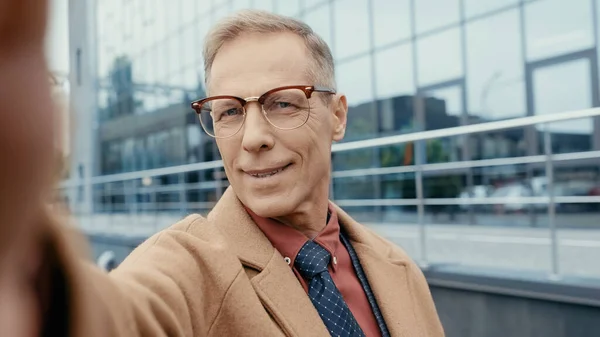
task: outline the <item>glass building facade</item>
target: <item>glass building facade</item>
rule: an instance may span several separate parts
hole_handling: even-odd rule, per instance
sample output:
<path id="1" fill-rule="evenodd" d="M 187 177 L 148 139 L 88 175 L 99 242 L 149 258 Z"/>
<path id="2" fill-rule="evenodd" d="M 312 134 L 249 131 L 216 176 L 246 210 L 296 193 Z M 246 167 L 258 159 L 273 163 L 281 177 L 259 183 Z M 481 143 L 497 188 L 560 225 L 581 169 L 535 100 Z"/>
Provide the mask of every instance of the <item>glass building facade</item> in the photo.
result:
<path id="1" fill-rule="evenodd" d="M 350 107 L 346 141 L 356 140 L 574 110 L 599 106 L 598 31 L 600 4 L 595 0 L 391 0 L 211 0 L 105 0 L 95 2 L 98 146 L 96 176 L 219 160 L 219 155 L 213 139 L 205 135 L 188 103 L 204 96 L 203 40 L 212 23 L 240 9 L 255 8 L 292 16 L 307 22 L 330 46 L 335 57 L 338 91 L 346 93 Z M 415 186 L 415 172 L 368 175 L 362 174 L 334 174 L 331 194 L 357 218 L 374 222 L 415 222 L 417 204 L 355 206 L 351 200 L 441 199 L 486 196 L 503 198 L 547 195 L 545 163 L 512 164 L 508 160 L 506 165 L 471 167 L 424 172 L 421 194 Z M 530 127 L 392 146 L 333 153 L 335 172 L 366 169 L 506 158 L 534 157 L 544 153 L 542 128 Z M 543 226 L 547 220 L 542 207 L 514 203 L 475 206 L 436 202 L 424 205 L 427 218 L 436 223 L 472 224 L 479 223 Z M 549 129 L 552 135 L 551 149 L 554 154 L 581 154 L 600 150 L 600 122 L 594 118 L 552 124 Z M 573 160 L 555 164 L 553 175 L 562 196 L 597 196 L 599 178 L 598 159 L 574 155 Z M 164 178 L 160 185 L 182 182 L 191 184 L 223 179 L 217 169 Z M 597 212 L 596 204 L 577 203 L 557 206 L 561 216 Z M 187 202 L 216 201 L 218 193 L 200 190 L 185 194 Z M 566 218 L 565 226 L 586 227 L 595 223 L 586 216 Z M 166 204 L 183 201 L 180 193 L 163 192 L 156 197 Z M 98 203 L 117 209 L 125 197 L 105 197 Z M 497 214 L 487 220 L 475 219 L 476 214 Z"/>

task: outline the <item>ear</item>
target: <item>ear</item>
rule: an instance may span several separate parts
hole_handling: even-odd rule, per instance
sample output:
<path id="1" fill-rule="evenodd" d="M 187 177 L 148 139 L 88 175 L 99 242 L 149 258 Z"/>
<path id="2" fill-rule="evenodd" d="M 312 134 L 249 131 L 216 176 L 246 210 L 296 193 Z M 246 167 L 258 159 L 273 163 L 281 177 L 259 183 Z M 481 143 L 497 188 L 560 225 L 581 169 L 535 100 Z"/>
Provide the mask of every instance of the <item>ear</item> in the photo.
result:
<path id="1" fill-rule="evenodd" d="M 332 101 L 333 117 L 333 129 L 332 140 L 337 142 L 341 141 L 344 137 L 347 123 L 347 117 L 348 109 L 346 95 L 335 95 Z"/>

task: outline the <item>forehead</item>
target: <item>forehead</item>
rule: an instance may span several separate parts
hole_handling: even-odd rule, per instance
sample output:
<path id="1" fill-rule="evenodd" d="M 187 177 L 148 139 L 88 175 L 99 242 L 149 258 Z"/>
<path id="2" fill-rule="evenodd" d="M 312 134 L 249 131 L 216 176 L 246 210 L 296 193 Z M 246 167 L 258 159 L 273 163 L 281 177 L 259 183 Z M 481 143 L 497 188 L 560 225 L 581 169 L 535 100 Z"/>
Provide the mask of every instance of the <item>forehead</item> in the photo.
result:
<path id="1" fill-rule="evenodd" d="M 308 76 L 308 69 L 310 61 L 304 41 L 300 36 L 292 33 L 253 33 L 242 35 L 233 40 L 226 43 L 221 47 L 214 60 L 209 81 L 210 85 L 209 89 L 210 95 L 235 95 L 243 97 L 256 96 L 276 87 L 288 85 L 311 85 Z"/>

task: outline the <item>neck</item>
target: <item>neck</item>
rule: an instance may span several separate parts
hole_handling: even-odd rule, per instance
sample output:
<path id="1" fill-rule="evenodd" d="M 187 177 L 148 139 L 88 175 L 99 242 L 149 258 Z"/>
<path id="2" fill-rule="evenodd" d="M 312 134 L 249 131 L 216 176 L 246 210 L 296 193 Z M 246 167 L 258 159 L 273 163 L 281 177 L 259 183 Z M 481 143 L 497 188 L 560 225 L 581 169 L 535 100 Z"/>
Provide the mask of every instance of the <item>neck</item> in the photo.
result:
<path id="1" fill-rule="evenodd" d="M 311 200 L 302 204 L 294 213 L 284 216 L 274 218 L 278 221 L 299 231 L 312 240 L 324 229 L 327 224 L 328 202 L 327 193 L 325 196 L 316 200 Z"/>

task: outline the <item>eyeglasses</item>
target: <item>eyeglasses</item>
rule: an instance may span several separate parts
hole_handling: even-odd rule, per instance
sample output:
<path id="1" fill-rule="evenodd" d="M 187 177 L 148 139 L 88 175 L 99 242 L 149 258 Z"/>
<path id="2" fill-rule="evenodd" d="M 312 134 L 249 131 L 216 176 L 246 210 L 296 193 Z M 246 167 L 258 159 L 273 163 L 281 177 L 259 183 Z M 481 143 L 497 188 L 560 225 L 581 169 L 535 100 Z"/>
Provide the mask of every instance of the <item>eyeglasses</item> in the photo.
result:
<path id="1" fill-rule="evenodd" d="M 277 129 L 290 130 L 303 126 L 308 120 L 310 113 L 310 105 L 309 100 L 314 92 L 321 92 L 329 94 L 336 94 L 335 90 L 318 86 L 308 86 L 296 85 L 276 88 L 270 90 L 258 97 L 239 98 L 241 97 L 223 95 L 210 97 L 192 102 L 192 107 L 198 115 L 203 128 L 208 135 L 215 138 L 226 138 L 235 135 L 243 126 L 246 114 L 246 105 L 251 102 L 258 102 L 261 106 L 263 114 L 268 122 Z"/>

